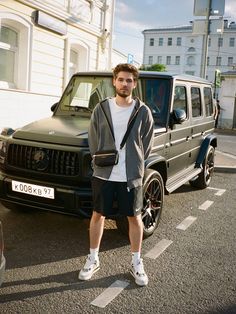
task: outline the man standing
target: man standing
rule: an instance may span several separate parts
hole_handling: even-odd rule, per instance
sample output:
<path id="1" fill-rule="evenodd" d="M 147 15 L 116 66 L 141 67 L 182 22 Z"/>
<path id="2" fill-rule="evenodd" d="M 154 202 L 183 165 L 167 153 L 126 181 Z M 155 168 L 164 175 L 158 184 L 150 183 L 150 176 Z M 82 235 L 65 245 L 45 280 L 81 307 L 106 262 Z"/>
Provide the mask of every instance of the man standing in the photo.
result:
<path id="1" fill-rule="evenodd" d="M 97 105 L 94 110 L 91 119 L 89 131 L 89 143 L 90 151 L 92 156 L 98 151 L 112 149 L 118 150 L 119 156 L 118 164 L 113 166 L 99 167 L 93 162 L 94 169 L 92 180 L 92 185 L 94 205 L 94 209 L 90 223 L 90 253 L 83 268 L 79 274 L 79 280 L 89 280 L 98 269 L 100 265 L 98 256 L 100 244 L 103 232 L 105 217 L 111 215 L 113 201 L 117 201 L 119 215 L 127 216 L 129 225 L 129 236 L 131 247 L 132 258 L 130 271 L 135 279 L 136 284 L 143 286 L 148 284 L 148 278 L 144 270 L 143 263 L 141 257 L 141 250 L 143 234 L 143 226 L 141 216 L 141 210 L 143 206 L 142 181 L 144 174 L 144 161 L 150 153 L 153 139 L 153 120 L 151 112 L 147 106 L 138 99 L 132 99 L 132 92 L 136 87 L 138 76 L 138 71 L 132 64 L 118 64 L 113 71 L 113 82 L 116 92 L 116 96 L 105 100 Z M 126 143 L 122 149 L 119 148 L 128 126 L 135 117 L 135 121 L 127 138 Z"/>
<path id="2" fill-rule="evenodd" d="M 215 128 L 219 127 L 218 126 L 218 122 L 220 114 L 221 108 L 220 103 L 219 105 L 219 100 L 215 101 L 217 102 L 216 107 L 216 113 L 215 124 Z"/>

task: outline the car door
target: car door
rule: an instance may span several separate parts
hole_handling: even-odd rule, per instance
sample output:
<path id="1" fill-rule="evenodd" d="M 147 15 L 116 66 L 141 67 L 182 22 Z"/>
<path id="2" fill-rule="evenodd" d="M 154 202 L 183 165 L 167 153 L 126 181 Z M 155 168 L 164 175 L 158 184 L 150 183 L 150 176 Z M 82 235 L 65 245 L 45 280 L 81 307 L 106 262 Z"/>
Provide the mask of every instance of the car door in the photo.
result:
<path id="1" fill-rule="evenodd" d="M 191 98 L 191 118 L 192 124 L 191 133 L 191 147 L 190 162 L 195 163 L 197 159 L 199 152 L 201 146 L 203 141 L 207 134 L 211 133 L 214 127 L 213 110 L 213 104 L 211 88 L 209 87 L 204 87 L 200 88 L 200 86 L 193 85 L 190 90 Z"/>
<path id="2" fill-rule="evenodd" d="M 168 169 L 168 176 L 170 177 L 185 169 L 189 166 L 189 156 L 191 137 L 191 129 L 189 115 L 187 91 L 187 84 L 183 83 L 177 83 L 174 88 L 173 103 L 172 110 L 176 109 L 180 109 L 185 110 L 187 119 L 181 124 L 174 124 L 173 129 L 169 133 L 169 148 Z"/>

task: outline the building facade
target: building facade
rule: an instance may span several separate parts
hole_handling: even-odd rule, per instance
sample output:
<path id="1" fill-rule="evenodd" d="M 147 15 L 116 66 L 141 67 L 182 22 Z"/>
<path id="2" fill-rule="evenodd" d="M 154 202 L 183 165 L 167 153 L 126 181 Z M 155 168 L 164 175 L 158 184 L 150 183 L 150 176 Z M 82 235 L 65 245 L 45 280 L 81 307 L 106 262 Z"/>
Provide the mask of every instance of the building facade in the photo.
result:
<path id="1" fill-rule="evenodd" d="M 50 115 L 50 107 L 58 100 L 72 73 L 83 70 L 106 70 L 112 68 L 112 38 L 115 0 L 12 0 L 5 0 L 0 2 L 0 108 L 1 114 L 0 127 L 10 126 L 17 127 L 36 119 Z"/>
<path id="2" fill-rule="evenodd" d="M 144 46 L 143 65 L 149 65 L 157 63 L 166 65 L 167 72 L 168 71 L 179 73 L 184 73 L 197 76 L 201 76 L 201 69 L 204 58 L 203 53 L 204 35 L 194 34 L 192 23 L 190 25 L 177 27 L 172 27 L 153 29 L 148 29 L 143 31 L 144 39 Z M 236 64 L 236 24 L 233 22 L 229 23 L 227 19 L 224 22 L 224 29 L 222 34 L 210 34 L 208 42 L 208 51 L 206 63 L 206 79 L 214 83 L 215 77 L 215 70 L 219 70 L 222 72 L 232 70 L 233 65 Z"/>
<path id="3" fill-rule="evenodd" d="M 221 108 L 219 118 L 219 126 L 220 128 L 231 129 L 236 129 L 236 70 L 233 70 L 221 73 L 221 87 L 219 91 L 219 99 Z"/>

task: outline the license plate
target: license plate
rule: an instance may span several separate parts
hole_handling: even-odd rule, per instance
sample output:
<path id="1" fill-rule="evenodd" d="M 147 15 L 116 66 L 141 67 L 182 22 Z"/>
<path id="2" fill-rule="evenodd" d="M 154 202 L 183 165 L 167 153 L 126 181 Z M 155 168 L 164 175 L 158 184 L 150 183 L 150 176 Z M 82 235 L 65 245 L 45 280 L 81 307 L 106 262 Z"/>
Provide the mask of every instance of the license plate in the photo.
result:
<path id="1" fill-rule="evenodd" d="M 16 192 L 27 194 L 40 197 L 54 199 L 54 188 L 47 187 L 45 186 L 35 185 L 18 181 L 16 181 L 12 180 L 12 190 Z"/>

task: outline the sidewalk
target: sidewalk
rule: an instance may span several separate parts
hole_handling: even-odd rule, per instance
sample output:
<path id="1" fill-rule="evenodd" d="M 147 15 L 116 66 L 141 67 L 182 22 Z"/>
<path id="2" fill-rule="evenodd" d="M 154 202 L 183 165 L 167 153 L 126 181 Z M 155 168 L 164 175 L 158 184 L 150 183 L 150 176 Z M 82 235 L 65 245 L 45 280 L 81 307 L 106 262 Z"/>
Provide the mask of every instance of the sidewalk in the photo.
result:
<path id="1" fill-rule="evenodd" d="M 215 172 L 219 172 L 236 173 L 236 156 L 233 154 L 222 152 L 220 149 L 220 147 L 217 147 L 215 151 Z M 216 136 L 219 135 L 224 135 L 231 136 L 236 138 L 236 131 L 235 129 L 231 130 L 221 129 L 216 129 L 215 132 Z"/>

